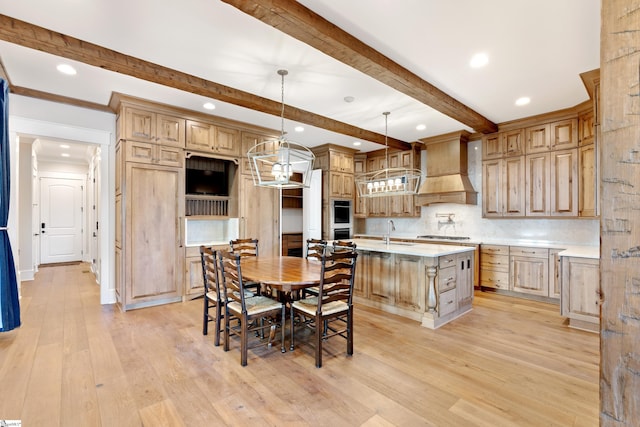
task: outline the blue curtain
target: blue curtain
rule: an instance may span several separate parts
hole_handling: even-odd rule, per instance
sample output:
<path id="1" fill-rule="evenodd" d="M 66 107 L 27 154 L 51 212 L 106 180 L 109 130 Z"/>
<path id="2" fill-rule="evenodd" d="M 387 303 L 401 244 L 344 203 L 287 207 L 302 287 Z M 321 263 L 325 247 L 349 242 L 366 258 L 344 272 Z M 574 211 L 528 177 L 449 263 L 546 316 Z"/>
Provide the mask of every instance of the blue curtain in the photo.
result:
<path id="1" fill-rule="evenodd" d="M 8 107 L 9 95 L 9 87 L 7 82 L 0 78 L 0 112 L 2 116 L 0 122 L 0 315 L 0 332 L 9 331 L 20 326 L 20 311 L 16 275 L 12 251 L 7 230 L 9 207 L 10 185 L 10 147 L 8 127 L 9 115 Z"/>

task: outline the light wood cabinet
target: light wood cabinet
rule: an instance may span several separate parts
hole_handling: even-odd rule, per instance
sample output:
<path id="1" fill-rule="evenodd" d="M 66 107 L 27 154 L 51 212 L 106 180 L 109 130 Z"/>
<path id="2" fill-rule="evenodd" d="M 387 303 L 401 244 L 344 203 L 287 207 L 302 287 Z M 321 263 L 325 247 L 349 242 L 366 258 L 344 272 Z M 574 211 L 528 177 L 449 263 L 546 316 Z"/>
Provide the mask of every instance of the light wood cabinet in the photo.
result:
<path id="1" fill-rule="evenodd" d="M 549 291 L 548 295 L 550 298 L 559 299 L 561 296 L 561 258 L 558 254 L 564 249 L 549 249 Z"/>
<path id="2" fill-rule="evenodd" d="M 570 150 L 552 151 L 548 153 L 539 153 L 526 156 L 526 216 L 569 216 L 576 217 L 578 213 L 578 152 L 576 148 Z"/>
<path id="3" fill-rule="evenodd" d="M 240 131 L 200 121 L 186 120 L 186 148 L 190 150 L 194 150 L 206 153 L 210 153 L 234 157 L 240 156 Z"/>
<path id="4" fill-rule="evenodd" d="M 368 217 L 388 217 L 388 197 L 375 197 L 368 199 Z M 369 172 L 381 170 L 387 168 L 387 162 L 385 156 L 379 156 L 377 157 L 373 157 L 367 158 L 367 171 Z"/>
<path id="5" fill-rule="evenodd" d="M 526 155 L 526 177 L 525 181 L 526 195 L 526 216 L 548 216 L 550 212 L 551 186 L 550 177 L 551 179 L 550 164 L 550 152 Z"/>
<path id="6" fill-rule="evenodd" d="M 535 295 L 544 296 L 548 296 L 549 277 L 549 250 L 545 248 L 510 247 L 510 289 L 516 292 L 520 292 Z"/>
<path id="7" fill-rule="evenodd" d="M 543 152 L 548 152 L 550 148 L 550 129 L 549 124 L 540 124 L 538 125 L 532 126 L 525 129 L 525 150 L 526 154 L 531 154 Z"/>
<path id="8" fill-rule="evenodd" d="M 280 238 L 279 193 L 277 189 L 255 186 L 251 176 L 241 176 L 240 181 L 239 204 L 240 238 L 255 238 L 259 240 L 259 251 L 260 255 L 271 256 L 277 256 L 280 252 Z"/>
<path id="9" fill-rule="evenodd" d="M 525 150 L 526 154 L 531 154 L 551 151 L 552 150 L 560 150 L 577 147 L 578 143 L 578 122 L 577 118 L 572 118 L 549 123 L 532 126 L 525 129 L 525 134 L 526 146 Z"/>
<path id="10" fill-rule="evenodd" d="M 390 279 L 393 277 L 392 272 L 392 254 L 385 252 L 373 252 L 369 252 L 368 261 L 369 293 L 369 298 L 376 301 L 380 301 L 389 304 L 395 304 L 395 281 Z"/>
<path id="11" fill-rule="evenodd" d="M 589 145 L 594 143 L 595 139 L 595 115 L 593 109 L 579 115 L 578 122 L 578 130 L 579 146 Z"/>
<path id="12" fill-rule="evenodd" d="M 573 118 L 550 123 L 550 150 L 563 150 L 578 147 L 578 118 Z"/>
<path id="13" fill-rule="evenodd" d="M 571 149 L 570 150 L 552 151 L 550 156 L 551 164 L 551 177 L 550 175 L 551 189 L 550 216 L 563 216 L 576 217 L 578 214 L 578 149 Z"/>
<path id="14" fill-rule="evenodd" d="M 359 197 L 357 190 L 354 190 L 354 218 L 366 218 L 368 214 L 368 199 Z M 358 178 L 358 175 L 366 172 L 366 154 L 356 154 L 354 157 L 354 180 Z"/>
<path id="15" fill-rule="evenodd" d="M 354 280 L 354 288 L 353 290 L 354 296 L 366 299 L 370 298 L 369 297 L 369 264 L 370 252 L 368 251 L 358 250 L 358 257 L 356 263 L 356 272 Z"/>
<path id="16" fill-rule="evenodd" d="M 183 167 L 184 163 L 184 153 L 182 148 L 135 141 L 124 140 L 119 143 L 124 147 L 125 155 L 125 161 L 166 166 L 179 167 Z"/>
<path id="17" fill-rule="evenodd" d="M 242 174 L 251 176 L 252 174 L 248 157 L 246 157 L 247 152 L 258 143 L 268 142 L 266 143 L 264 148 L 270 148 L 269 146 L 276 143 L 272 143 L 268 141 L 275 141 L 275 137 L 272 135 L 242 131 L 240 136 L 241 140 L 240 149 L 242 157 L 240 170 Z M 261 172 L 271 172 L 265 169 L 269 166 L 261 164 L 258 165 L 263 168 Z"/>
<path id="18" fill-rule="evenodd" d="M 483 136 L 482 141 L 482 150 L 483 160 L 496 159 L 503 157 L 504 153 L 503 147 L 502 140 L 500 133 L 494 133 Z"/>
<path id="19" fill-rule="evenodd" d="M 354 178 L 354 150 L 330 144 L 325 144 L 311 149 L 315 156 L 314 169 L 322 169 L 322 236 L 326 238 L 333 238 L 329 234 L 331 230 L 330 217 L 329 212 L 332 199 L 353 200 L 356 192 Z"/>
<path id="20" fill-rule="evenodd" d="M 524 157 L 520 156 L 483 161 L 483 217 L 523 216 L 525 211 L 525 194 L 523 185 L 524 183 L 525 172 Z"/>
<path id="21" fill-rule="evenodd" d="M 394 280 L 395 284 L 395 305 L 402 308 L 415 311 L 419 311 L 424 308 L 423 299 L 425 284 L 425 274 L 423 274 L 423 260 L 421 257 L 401 254 L 396 254 L 394 270 L 395 276 Z"/>
<path id="22" fill-rule="evenodd" d="M 475 269 L 474 254 L 469 252 L 467 253 L 458 254 L 456 268 L 457 294 L 458 306 L 471 305 L 474 295 L 474 285 Z"/>
<path id="23" fill-rule="evenodd" d="M 483 148 L 483 160 L 495 159 L 512 156 L 520 156 L 524 154 L 525 150 L 525 134 L 524 129 L 514 129 L 512 130 L 504 131 L 484 136 L 482 140 Z"/>
<path id="24" fill-rule="evenodd" d="M 595 144 L 580 146 L 578 152 L 579 185 L 578 192 L 578 214 L 582 217 L 592 217 L 597 215 L 596 209 L 597 207 L 597 169 Z"/>
<path id="25" fill-rule="evenodd" d="M 412 195 L 404 195 L 402 196 L 394 196 L 388 197 L 387 207 L 388 215 L 394 217 L 420 217 L 420 208 L 415 203 L 415 197 Z M 394 168 L 417 169 L 415 158 L 416 156 L 412 150 L 406 150 L 404 151 L 396 152 L 389 155 L 389 167 Z"/>
<path id="26" fill-rule="evenodd" d="M 165 114 L 158 113 L 142 109 L 129 107 L 124 107 L 124 113 L 125 117 L 124 124 L 124 131 L 119 138 L 135 141 L 152 143 L 184 148 L 185 142 L 185 119 Z"/>
<path id="27" fill-rule="evenodd" d="M 184 215 L 184 178 L 183 169 L 179 168 L 132 162 L 126 162 L 124 170 L 123 191 L 125 203 L 121 208 L 122 234 L 121 238 L 122 246 L 119 263 L 121 282 L 116 285 L 119 289 L 121 308 L 125 310 L 182 300 L 182 292 L 184 253 L 182 238 L 182 225 L 181 220 Z"/>
<path id="28" fill-rule="evenodd" d="M 353 163 L 354 159 L 353 154 L 334 150 L 329 150 L 329 169 L 332 171 L 343 172 L 351 174 L 355 173 L 354 172 L 354 165 Z"/>
<path id="29" fill-rule="evenodd" d="M 353 174 L 338 172 L 330 171 L 329 174 L 328 184 L 330 189 L 329 193 L 329 197 L 334 198 L 346 198 L 350 199 L 354 197 L 354 192 L 355 188 L 354 183 L 354 178 Z"/>
<path id="30" fill-rule="evenodd" d="M 561 314 L 569 319 L 569 326 L 576 328 L 599 332 L 600 308 L 600 293 L 599 260 L 595 259 L 572 257 L 562 257 L 562 283 Z"/>
<path id="31" fill-rule="evenodd" d="M 481 257 L 480 264 L 480 286 L 497 289 L 509 290 L 509 246 L 497 245 L 481 245 L 480 250 Z"/>

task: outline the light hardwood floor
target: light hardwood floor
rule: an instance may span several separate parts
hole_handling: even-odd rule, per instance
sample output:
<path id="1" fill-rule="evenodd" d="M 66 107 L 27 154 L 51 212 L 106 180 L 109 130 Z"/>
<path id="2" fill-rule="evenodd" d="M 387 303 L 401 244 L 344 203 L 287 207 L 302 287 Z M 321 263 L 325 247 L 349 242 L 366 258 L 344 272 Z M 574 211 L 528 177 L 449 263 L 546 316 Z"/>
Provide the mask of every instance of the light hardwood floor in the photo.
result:
<path id="1" fill-rule="evenodd" d="M 99 289 L 85 264 L 40 269 L 34 281 L 22 283 L 22 325 L 18 330 L 0 334 L 0 419 L 21 419 L 25 426 L 115 426 L 308 425 L 331 426 L 594 426 L 598 424 L 598 390 L 599 336 L 567 328 L 554 305 L 477 292 L 472 312 L 435 331 L 421 327 L 416 322 L 364 307 L 356 307 L 354 356 L 345 357 L 346 341 L 335 337 L 326 344 L 322 369 L 315 368 L 312 346 L 303 344 L 292 352 L 280 353 L 279 346 L 249 350 L 248 367 L 240 367 L 238 343 L 233 341 L 229 353 L 213 345 L 213 335 L 201 335 L 202 299 L 121 313 L 115 305 L 99 306 Z"/>

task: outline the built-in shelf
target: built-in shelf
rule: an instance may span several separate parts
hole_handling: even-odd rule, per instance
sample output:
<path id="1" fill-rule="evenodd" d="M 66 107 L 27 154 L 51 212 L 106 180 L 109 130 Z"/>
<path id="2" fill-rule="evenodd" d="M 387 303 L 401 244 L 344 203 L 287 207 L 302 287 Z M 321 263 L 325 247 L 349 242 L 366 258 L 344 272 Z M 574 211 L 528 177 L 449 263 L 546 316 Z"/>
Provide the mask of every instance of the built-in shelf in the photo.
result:
<path id="1" fill-rule="evenodd" d="M 229 197 L 217 196 L 195 195 L 185 195 L 185 216 L 216 216 L 225 217 L 229 216 Z"/>

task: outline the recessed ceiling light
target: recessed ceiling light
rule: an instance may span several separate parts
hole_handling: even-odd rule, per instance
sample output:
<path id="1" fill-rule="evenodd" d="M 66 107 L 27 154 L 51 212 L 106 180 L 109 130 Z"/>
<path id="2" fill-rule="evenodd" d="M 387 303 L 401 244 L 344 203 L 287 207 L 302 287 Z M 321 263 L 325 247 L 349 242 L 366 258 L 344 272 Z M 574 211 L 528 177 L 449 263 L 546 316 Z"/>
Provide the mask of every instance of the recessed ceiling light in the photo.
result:
<path id="1" fill-rule="evenodd" d="M 207 109 L 208 110 L 214 110 L 216 108 L 214 104 L 210 102 L 206 102 L 208 103 L 203 104 L 203 108 Z"/>
<path id="2" fill-rule="evenodd" d="M 60 148 L 66 149 L 68 149 L 71 147 L 67 144 L 62 144 L 61 143 Z"/>
<path id="3" fill-rule="evenodd" d="M 350 103 L 354 101 L 356 99 L 352 96 L 345 96 L 344 99 L 345 102 Z"/>
<path id="4" fill-rule="evenodd" d="M 78 73 L 77 72 L 71 65 L 67 64 L 60 64 L 56 67 L 58 71 L 64 74 L 71 75 L 75 75 Z"/>
<path id="5" fill-rule="evenodd" d="M 480 68 L 484 66 L 488 63 L 489 59 L 486 53 L 476 53 L 471 59 L 469 65 L 473 68 Z"/>
<path id="6" fill-rule="evenodd" d="M 360 146 L 361 144 L 361 142 L 359 141 L 354 141 L 353 144 L 355 146 Z"/>
<path id="7" fill-rule="evenodd" d="M 297 126 L 293 129 L 297 132 L 302 132 L 304 131 L 304 127 L 302 126 Z"/>
<path id="8" fill-rule="evenodd" d="M 515 105 L 519 106 L 523 106 L 529 104 L 530 102 L 530 98 L 528 97 L 520 97 L 522 98 L 518 98 L 515 102 Z"/>
<path id="9" fill-rule="evenodd" d="M 70 154 L 68 153 L 62 153 L 61 156 L 64 157 L 70 157 Z"/>
<path id="10" fill-rule="evenodd" d="M 424 130 L 426 129 L 426 125 L 424 124 L 420 124 L 416 126 L 416 130 L 420 130 L 418 131 Z"/>

